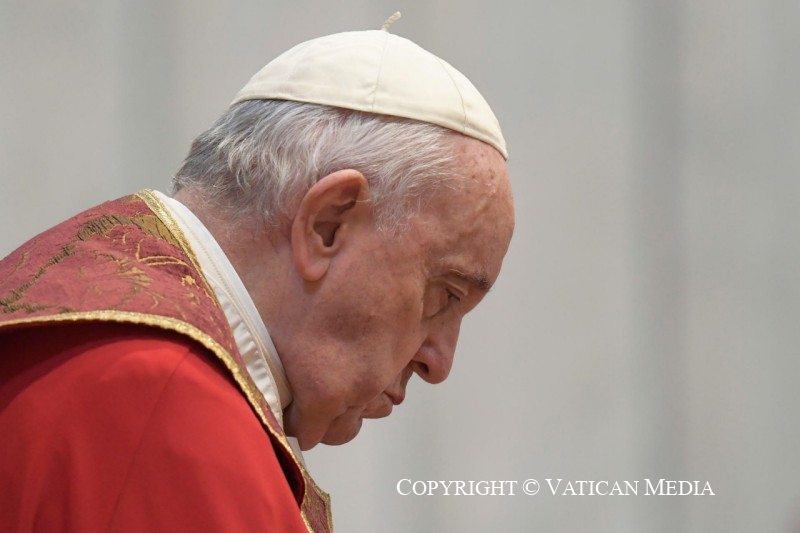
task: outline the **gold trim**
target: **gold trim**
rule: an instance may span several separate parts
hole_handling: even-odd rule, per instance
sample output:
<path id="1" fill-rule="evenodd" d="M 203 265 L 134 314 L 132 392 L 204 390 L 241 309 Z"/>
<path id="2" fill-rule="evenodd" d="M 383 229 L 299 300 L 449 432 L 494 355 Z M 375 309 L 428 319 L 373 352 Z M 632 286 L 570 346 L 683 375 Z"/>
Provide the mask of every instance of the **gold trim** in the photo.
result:
<path id="1" fill-rule="evenodd" d="M 97 311 L 73 312 L 23 319 L 14 319 L 3 322 L 0 326 L 4 328 L 8 327 L 56 322 L 67 322 L 96 321 L 145 325 L 157 327 L 165 330 L 172 331 L 185 335 L 198 342 L 211 351 L 222 361 L 240 387 L 247 387 L 246 381 L 249 377 L 244 375 L 229 352 L 209 335 L 193 325 L 174 318 L 135 312 L 110 310 L 101 310 Z M 244 390 L 249 402 L 262 420 L 266 421 L 263 411 L 255 400 L 249 397 L 248 391 Z M 286 438 L 278 434 L 267 424 L 269 431 L 283 443 Z"/>
<path id="2" fill-rule="evenodd" d="M 168 209 L 164 205 L 152 189 L 144 189 L 134 194 L 134 195 L 142 200 L 156 215 L 173 235 L 182 251 L 187 255 L 194 267 L 201 274 L 208 287 L 210 285 L 203 274 L 196 256 L 189 244 L 188 240 Z M 219 308 L 220 306 L 215 295 L 212 290 L 212 295 Z"/>
<path id="3" fill-rule="evenodd" d="M 301 517 L 307 529 L 310 533 L 315 533 L 313 528 L 309 522 L 305 513 L 301 508 Z"/>

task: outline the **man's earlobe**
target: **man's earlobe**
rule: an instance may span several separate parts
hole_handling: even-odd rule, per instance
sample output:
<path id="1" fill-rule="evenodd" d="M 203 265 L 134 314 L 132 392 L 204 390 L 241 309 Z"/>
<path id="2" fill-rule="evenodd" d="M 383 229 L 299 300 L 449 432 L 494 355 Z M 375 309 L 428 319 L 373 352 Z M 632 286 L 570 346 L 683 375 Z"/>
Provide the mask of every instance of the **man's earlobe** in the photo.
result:
<path id="1" fill-rule="evenodd" d="M 307 281 L 317 281 L 326 275 L 331 261 L 345 244 L 350 232 L 364 222 L 369 222 L 370 212 L 368 203 L 369 197 L 369 188 L 365 177 L 358 170 L 344 169 L 327 175 L 319 180 L 306 192 L 301 201 L 291 225 L 291 241 L 295 267 L 299 274 Z"/>

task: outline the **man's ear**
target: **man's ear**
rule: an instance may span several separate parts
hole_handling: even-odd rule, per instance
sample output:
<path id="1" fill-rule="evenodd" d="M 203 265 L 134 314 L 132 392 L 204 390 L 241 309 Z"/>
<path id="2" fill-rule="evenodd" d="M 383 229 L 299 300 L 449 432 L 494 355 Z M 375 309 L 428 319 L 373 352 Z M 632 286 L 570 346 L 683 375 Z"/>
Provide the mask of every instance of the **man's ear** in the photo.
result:
<path id="1" fill-rule="evenodd" d="M 369 187 L 366 179 L 358 170 L 345 169 L 328 174 L 316 182 L 306 193 L 301 200 L 291 226 L 291 245 L 296 269 L 306 281 L 317 281 L 323 277 L 328 270 L 332 258 L 339 251 L 352 230 L 358 223 L 369 220 L 371 210 L 368 202 L 369 196 Z"/>

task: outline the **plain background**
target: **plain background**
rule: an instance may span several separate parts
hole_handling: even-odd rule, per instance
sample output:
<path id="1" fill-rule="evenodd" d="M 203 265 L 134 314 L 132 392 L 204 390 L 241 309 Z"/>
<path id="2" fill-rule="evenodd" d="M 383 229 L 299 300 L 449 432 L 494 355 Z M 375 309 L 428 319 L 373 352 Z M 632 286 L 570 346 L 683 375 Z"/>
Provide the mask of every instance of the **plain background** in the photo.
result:
<path id="1" fill-rule="evenodd" d="M 348 446 L 315 449 L 306 456 L 319 484 L 333 495 L 335 524 L 340 532 L 411 531 L 786 532 L 800 530 L 800 326 L 800 3 L 774 0 L 628 1 L 616 0 L 414 1 L 0 0 L 0 257 L 28 238 L 85 207 L 146 187 L 165 190 L 194 136 L 209 126 L 249 77 L 271 58 L 300 41 L 338 31 L 377 28 L 396 9 L 404 14 L 392 30 L 419 43 L 465 72 L 493 106 L 508 140 L 517 207 L 517 230 L 499 282 L 482 306 L 466 319 L 453 373 L 437 388 L 413 381 L 406 401 L 390 419 L 366 422 L 361 435 Z M 699 480 L 709 482 L 716 496 L 552 496 L 546 488 L 532 496 L 400 496 L 395 487 L 401 478 L 416 480 L 588 480 Z"/>

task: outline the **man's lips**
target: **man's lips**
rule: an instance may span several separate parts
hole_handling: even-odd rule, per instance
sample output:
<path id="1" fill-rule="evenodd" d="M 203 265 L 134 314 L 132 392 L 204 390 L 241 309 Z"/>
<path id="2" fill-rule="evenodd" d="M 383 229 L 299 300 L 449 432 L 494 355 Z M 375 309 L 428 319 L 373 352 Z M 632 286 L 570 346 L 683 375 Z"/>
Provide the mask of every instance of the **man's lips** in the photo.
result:
<path id="1" fill-rule="evenodd" d="M 364 412 L 364 418 L 382 418 L 390 415 L 393 409 L 393 406 L 399 405 L 404 401 L 405 393 L 402 391 L 386 391 L 372 402 L 370 404 Z"/>
<path id="2" fill-rule="evenodd" d="M 391 401 L 393 405 L 400 405 L 404 400 L 405 395 L 403 391 L 386 391 L 385 393 Z"/>

